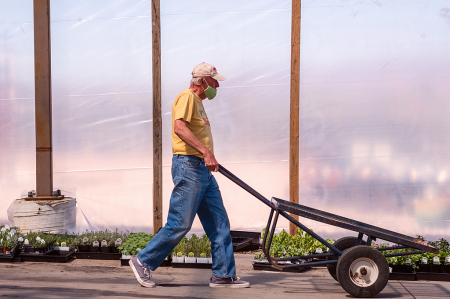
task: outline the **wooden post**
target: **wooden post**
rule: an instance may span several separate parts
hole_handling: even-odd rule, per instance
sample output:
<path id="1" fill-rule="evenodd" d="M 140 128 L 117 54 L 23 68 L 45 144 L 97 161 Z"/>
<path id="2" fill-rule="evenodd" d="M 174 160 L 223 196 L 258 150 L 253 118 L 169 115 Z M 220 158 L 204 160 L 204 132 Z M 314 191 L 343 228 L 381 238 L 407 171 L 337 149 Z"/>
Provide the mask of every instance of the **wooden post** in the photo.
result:
<path id="1" fill-rule="evenodd" d="M 152 61 L 153 93 L 153 233 L 156 234 L 162 227 L 162 129 L 161 106 L 161 51 L 160 18 L 160 0 L 152 0 Z"/>
<path id="2" fill-rule="evenodd" d="M 300 85 L 300 39 L 301 17 L 301 0 L 292 0 L 292 18 L 291 41 L 291 70 L 290 93 L 290 145 L 289 168 L 289 174 L 290 182 L 289 193 L 290 202 L 297 203 L 299 202 L 299 107 Z M 297 231 L 297 227 L 291 222 L 289 222 L 289 233 L 293 236 Z M 298 216 L 292 213 L 291 216 L 298 220 Z"/>
<path id="3" fill-rule="evenodd" d="M 52 107 L 51 84 L 51 66 L 50 31 L 50 0 L 34 0 L 34 47 L 35 69 L 35 108 L 36 142 L 36 195 L 37 199 L 44 199 L 52 196 L 53 186 L 52 135 Z"/>

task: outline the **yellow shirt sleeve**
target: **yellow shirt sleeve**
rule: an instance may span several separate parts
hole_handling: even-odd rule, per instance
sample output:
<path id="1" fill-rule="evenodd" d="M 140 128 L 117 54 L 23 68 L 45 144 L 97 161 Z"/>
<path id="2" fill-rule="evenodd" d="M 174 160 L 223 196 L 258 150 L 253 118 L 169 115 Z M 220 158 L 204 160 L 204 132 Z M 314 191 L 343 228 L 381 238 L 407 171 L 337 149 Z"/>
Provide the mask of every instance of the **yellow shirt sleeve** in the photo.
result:
<path id="1" fill-rule="evenodd" d="M 191 122 L 195 107 L 195 100 L 193 95 L 189 93 L 186 93 L 180 97 L 175 105 L 174 109 L 175 111 L 174 120 L 181 119 L 181 118 L 185 121 L 191 123 Z"/>

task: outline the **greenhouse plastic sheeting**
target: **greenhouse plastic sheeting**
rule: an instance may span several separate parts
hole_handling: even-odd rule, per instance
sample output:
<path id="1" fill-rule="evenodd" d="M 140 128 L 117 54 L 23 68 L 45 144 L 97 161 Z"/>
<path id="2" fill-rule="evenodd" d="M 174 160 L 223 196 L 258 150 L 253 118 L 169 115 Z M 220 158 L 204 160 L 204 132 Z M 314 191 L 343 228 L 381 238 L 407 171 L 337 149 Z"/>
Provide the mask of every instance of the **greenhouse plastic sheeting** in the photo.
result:
<path id="1" fill-rule="evenodd" d="M 301 45 L 300 146 L 300 203 L 411 235 L 419 233 L 429 238 L 450 236 L 450 123 L 448 119 L 450 86 L 450 3 L 446 1 L 403 1 L 303 0 L 302 4 Z M 151 1 L 92 1 L 52 0 L 51 4 L 54 170 L 54 186 L 66 190 L 76 190 L 79 228 L 115 228 L 150 231 L 152 224 L 152 85 Z M 220 73 L 229 78 L 220 85 L 216 99 L 204 103 L 211 123 L 217 160 L 229 170 L 267 197 L 289 198 L 289 115 L 291 27 L 291 1 L 249 1 L 161 1 L 163 152 L 163 219 L 167 217 L 171 188 L 171 107 L 176 95 L 189 86 L 190 74 L 195 65 L 202 62 L 214 64 Z M 0 1 L 0 221 L 7 221 L 7 208 L 23 191 L 35 188 L 34 90 L 32 1 Z M 233 229 L 260 230 L 265 226 L 269 212 L 266 206 L 219 174 L 214 174 L 219 183 Z M 316 231 L 331 237 L 343 235 L 342 230 L 310 221 L 304 221 Z M 192 230 L 201 230 L 201 223 L 196 219 Z M 288 228 L 287 220 L 279 223 L 279 228 Z"/>

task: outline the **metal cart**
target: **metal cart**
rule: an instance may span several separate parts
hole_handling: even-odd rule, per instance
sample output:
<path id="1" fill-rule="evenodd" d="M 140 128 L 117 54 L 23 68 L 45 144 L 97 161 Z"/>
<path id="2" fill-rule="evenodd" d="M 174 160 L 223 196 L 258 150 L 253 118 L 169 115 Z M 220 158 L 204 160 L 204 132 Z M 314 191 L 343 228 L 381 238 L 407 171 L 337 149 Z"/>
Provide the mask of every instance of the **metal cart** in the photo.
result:
<path id="1" fill-rule="evenodd" d="M 272 209 L 269 217 L 263 240 L 263 251 L 268 261 L 274 268 L 282 270 L 284 268 L 326 265 L 331 276 L 340 283 L 341 287 L 350 294 L 356 297 L 372 297 L 383 290 L 389 280 L 389 267 L 385 257 L 402 256 L 429 252 L 438 254 L 439 250 L 424 243 L 419 239 L 411 237 L 358 221 L 276 198 L 270 201 L 264 197 L 222 166 L 219 164 L 219 172 L 250 193 Z M 323 244 L 328 248 L 328 252 L 310 255 L 281 258 L 270 257 L 269 252 L 278 219 L 280 215 L 284 217 Z M 358 233 L 358 237 L 344 237 L 331 244 L 291 216 L 287 212 L 317 221 L 354 231 Z M 377 238 L 399 244 L 393 247 L 374 248 L 370 246 Z M 380 253 L 395 249 L 408 249 L 411 251 L 384 254 Z M 324 258 L 327 260 L 317 261 L 312 259 Z M 367 240 L 362 240 L 365 234 Z M 304 260 L 301 264 L 300 260 Z"/>

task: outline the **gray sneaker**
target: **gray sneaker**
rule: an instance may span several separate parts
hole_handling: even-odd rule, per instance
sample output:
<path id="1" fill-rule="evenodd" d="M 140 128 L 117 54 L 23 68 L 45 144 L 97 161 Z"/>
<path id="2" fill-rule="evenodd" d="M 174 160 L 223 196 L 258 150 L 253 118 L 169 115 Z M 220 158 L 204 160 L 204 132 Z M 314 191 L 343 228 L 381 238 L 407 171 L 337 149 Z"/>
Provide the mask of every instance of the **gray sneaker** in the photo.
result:
<path id="1" fill-rule="evenodd" d="M 220 287 L 241 288 L 246 288 L 250 286 L 250 283 L 242 280 L 238 277 L 223 278 L 214 276 L 212 276 L 210 280 L 210 282 L 209 286 L 213 288 Z"/>
<path id="2" fill-rule="evenodd" d="M 154 282 L 150 280 L 151 277 L 150 270 L 141 263 L 137 257 L 138 256 L 134 256 L 130 259 L 129 264 L 133 271 L 139 283 L 144 287 L 150 288 L 154 288 L 156 286 Z"/>

